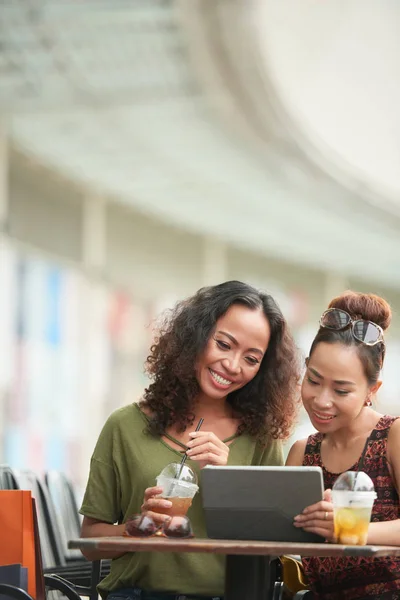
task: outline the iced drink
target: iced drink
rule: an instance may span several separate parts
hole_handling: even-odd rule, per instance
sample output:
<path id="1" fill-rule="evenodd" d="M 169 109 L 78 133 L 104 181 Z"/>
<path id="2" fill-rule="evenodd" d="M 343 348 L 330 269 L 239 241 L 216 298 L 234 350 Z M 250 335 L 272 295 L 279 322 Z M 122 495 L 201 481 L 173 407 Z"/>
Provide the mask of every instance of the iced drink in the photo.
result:
<path id="1" fill-rule="evenodd" d="M 156 479 L 158 486 L 164 488 L 159 497 L 172 502 L 172 507 L 153 510 L 160 513 L 172 516 L 185 516 L 192 503 L 193 498 L 199 489 L 197 483 L 197 476 L 190 467 L 184 465 L 182 469 L 180 463 L 169 463 L 162 471 Z"/>
<path id="2" fill-rule="evenodd" d="M 176 497 L 161 495 L 160 498 L 167 500 L 172 502 L 172 507 L 168 508 L 157 508 L 151 509 L 155 512 L 164 514 L 172 516 L 185 516 L 188 510 L 192 503 L 192 498 L 182 497 Z"/>
<path id="3" fill-rule="evenodd" d="M 349 545 L 365 545 L 367 542 L 368 528 L 369 526 L 373 501 L 372 500 L 370 507 L 339 507 L 334 509 L 334 516 L 335 536 L 337 540 L 337 543 Z"/>
<path id="4" fill-rule="evenodd" d="M 367 542 L 368 530 L 373 506 L 376 496 L 372 480 L 363 472 L 356 472 L 348 471 L 340 476 L 333 487 L 332 492 L 332 499 L 334 507 L 334 521 L 335 535 L 337 543 L 349 545 L 365 545 Z"/>

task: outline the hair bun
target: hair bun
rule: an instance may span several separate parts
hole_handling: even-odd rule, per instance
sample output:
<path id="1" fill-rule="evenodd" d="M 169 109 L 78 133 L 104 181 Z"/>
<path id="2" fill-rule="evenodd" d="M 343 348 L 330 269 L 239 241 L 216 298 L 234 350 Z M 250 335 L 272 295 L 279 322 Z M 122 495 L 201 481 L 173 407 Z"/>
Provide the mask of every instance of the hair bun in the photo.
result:
<path id="1" fill-rule="evenodd" d="M 388 328 L 390 324 L 392 316 L 391 308 L 388 302 L 381 297 L 373 294 L 366 294 L 348 290 L 341 295 L 335 298 L 329 303 L 329 308 L 338 308 L 344 310 L 350 314 L 352 318 L 357 318 L 371 321 L 380 326 L 384 331 Z"/>

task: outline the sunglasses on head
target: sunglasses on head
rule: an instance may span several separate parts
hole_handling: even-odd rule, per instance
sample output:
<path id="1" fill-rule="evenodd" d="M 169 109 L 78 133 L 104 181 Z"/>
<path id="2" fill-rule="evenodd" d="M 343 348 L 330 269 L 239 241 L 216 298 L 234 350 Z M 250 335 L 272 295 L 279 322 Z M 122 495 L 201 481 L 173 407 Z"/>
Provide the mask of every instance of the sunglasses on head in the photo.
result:
<path id="1" fill-rule="evenodd" d="M 172 516 L 162 523 L 156 523 L 154 519 L 147 515 L 138 514 L 140 515 L 134 515 L 128 519 L 125 525 L 125 530 L 124 535 L 130 537 L 145 537 L 158 536 L 170 538 L 189 538 L 193 537 L 193 533 L 190 521 L 187 516 Z"/>
<path id="2" fill-rule="evenodd" d="M 334 308 L 330 308 L 323 313 L 320 319 L 320 326 L 326 329 L 341 331 L 351 326 L 351 328 L 353 337 L 358 341 L 368 346 L 373 346 L 381 342 L 384 344 L 383 329 L 379 326 L 371 321 L 360 319 L 354 320 L 345 310 Z"/>

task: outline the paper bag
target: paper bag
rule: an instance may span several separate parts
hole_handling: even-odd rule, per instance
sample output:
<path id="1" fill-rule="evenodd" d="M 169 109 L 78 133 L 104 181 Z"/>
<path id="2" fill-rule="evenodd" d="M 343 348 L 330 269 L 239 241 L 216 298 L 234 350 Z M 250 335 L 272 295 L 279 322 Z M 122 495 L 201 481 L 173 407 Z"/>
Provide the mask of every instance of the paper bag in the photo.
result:
<path id="1" fill-rule="evenodd" d="M 36 516 L 34 503 L 30 491 L 16 490 L 0 490 L 0 564 L 7 565 L 19 563 L 28 570 L 28 593 L 38 600 L 43 597 L 40 592 L 42 574 L 38 569 L 41 560 L 39 538 L 37 532 L 35 533 L 35 522 Z"/>

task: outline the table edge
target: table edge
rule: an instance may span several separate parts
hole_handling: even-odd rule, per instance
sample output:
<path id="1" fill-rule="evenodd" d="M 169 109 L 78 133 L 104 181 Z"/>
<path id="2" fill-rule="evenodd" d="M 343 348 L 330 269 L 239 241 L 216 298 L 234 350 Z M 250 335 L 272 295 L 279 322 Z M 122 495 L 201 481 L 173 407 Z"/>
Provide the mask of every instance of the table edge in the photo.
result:
<path id="1" fill-rule="evenodd" d="M 210 539 L 206 538 L 197 538 L 189 540 L 175 539 L 140 538 L 116 536 L 117 537 L 87 538 L 72 539 L 68 541 L 68 548 L 85 550 L 122 551 L 126 548 L 127 552 L 141 551 L 146 552 L 172 552 L 181 551 L 193 553 L 210 553 L 230 555 L 254 555 L 275 556 L 285 554 L 290 554 L 306 556 L 356 556 L 373 557 L 395 555 L 400 555 L 400 546 L 379 546 L 375 545 L 361 546 L 348 546 L 335 544 L 319 543 L 264 542 L 260 541 Z"/>

